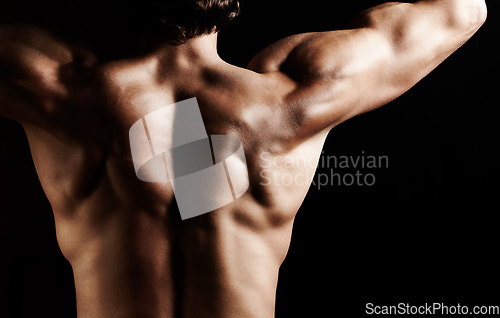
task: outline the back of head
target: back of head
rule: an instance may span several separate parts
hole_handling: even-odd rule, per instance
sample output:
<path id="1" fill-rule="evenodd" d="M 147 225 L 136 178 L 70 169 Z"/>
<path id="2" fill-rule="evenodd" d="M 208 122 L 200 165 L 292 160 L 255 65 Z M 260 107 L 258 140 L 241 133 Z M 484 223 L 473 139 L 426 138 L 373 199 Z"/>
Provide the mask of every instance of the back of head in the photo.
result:
<path id="1" fill-rule="evenodd" d="M 194 37 L 219 31 L 238 15 L 240 11 L 240 0 L 143 0 L 140 6 L 141 10 L 137 16 L 139 19 L 136 24 L 141 32 L 145 33 L 158 35 L 170 44 L 181 44 Z"/>
<path id="2" fill-rule="evenodd" d="M 219 31 L 238 15 L 240 11 L 240 0 L 70 0 L 25 0 L 21 1 L 11 0 L 1 0 L 0 5 L 0 18 L 7 23 L 27 23 L 39 25 L 54 31 L 68 39 L 87 45 L 96 51 L 104 60 L 122 57 L 134 51 L 140 39 L 150 36 L 173 45 L 179 45 L 192 38 L 201 35 Z"/>

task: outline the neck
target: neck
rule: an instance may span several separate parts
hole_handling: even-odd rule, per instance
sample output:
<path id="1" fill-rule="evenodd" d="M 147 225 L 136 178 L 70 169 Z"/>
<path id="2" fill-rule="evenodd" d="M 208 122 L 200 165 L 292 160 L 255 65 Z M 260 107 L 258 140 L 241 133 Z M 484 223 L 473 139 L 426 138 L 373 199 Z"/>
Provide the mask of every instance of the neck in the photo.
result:
<path id="1" fill-rule="evenodd" d="M 146 53 L 143 56 L 159 60 L 163 64 L 167 64 L 171 67 L 176 66 L 187 66 L 192 67 L 195 65 L 207 65 L 219 62 L 221 61 L 217 51 L 217 33 L 204 35 L 190 39 L 181 45 L 170 45 L 159 39 L 154 39 L 146 42 L 142 47 Z"/>

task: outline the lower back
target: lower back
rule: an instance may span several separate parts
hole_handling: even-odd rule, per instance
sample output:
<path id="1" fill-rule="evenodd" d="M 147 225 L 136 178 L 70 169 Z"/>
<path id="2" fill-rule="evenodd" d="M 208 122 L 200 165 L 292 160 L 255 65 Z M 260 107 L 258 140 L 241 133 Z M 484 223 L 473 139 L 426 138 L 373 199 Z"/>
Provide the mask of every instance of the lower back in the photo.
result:
<path id="1" fill-rule="evenodd" d="M 89 223 L 83 218 L 64 219 L 56 217 L 58 236 L 62 250 L 72 265 L 74 273 L 79 317 L 260 317 L 274 317 L 275 296 L 279 269 L 288 248 L 291 231 L 291 222 L 274 228 L 243 220 L 242 213 L 257 214 L 266 211 L 255 208 L 253 199 L 246 195 L 237 202 L 216 211 L 180 222 L 175 202 L 166 209 L 167 213 L 160 216 L 159 211 L 123 208 L 103 211 L 98 209 L 88 212 L 104 215 L 101 221 Z M 69 243 L 67 233 L 71 235 Z M 244 210 L 252 207 L 253 211 Z"/>

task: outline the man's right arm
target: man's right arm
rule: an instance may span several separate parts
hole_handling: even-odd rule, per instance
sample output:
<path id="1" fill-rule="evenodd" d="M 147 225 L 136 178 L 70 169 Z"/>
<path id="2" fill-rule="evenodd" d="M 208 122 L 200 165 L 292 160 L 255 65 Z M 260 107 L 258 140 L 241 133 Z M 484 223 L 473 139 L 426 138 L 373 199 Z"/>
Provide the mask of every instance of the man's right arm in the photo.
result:
<path id="1" fill-rule="evenodd" d="M 325 129 L 329 129 L 354 116 L 377 108 L 400 96 L 424 77 L 462 45 L 475 33 L 486 19 L 486 8 L 484 0 L 426 0 L 413 3 L 388 3 L 373 8 L 361 14 L 354 22 L 351 29 L 338 31 L 302 34 L 283 39 L 262 51 L 250 63 L 249 68 L 261 73 L 282 72 L 297 83 L 297 88 L 286 97 L 299 109 L 292 110 L 296 117 L 294 124 L 298 131 L 299 138 L 309 136 Z"/>
<path id="2" fill-rule="evenodd" d="M 62 80 L 71 69 L 75 62 L 82 64 L 90 59 L 87 53 L 83 54 L 76 48 L 65 43 L 49 33 L 37 27 L 25 25 L 0 25 L 0 115 L 24 123 L 28 123 L 40 126 L 48 125 L 47 119 L 52 116 L 58 110 L 56 106 L 62 104 L 61 100 L 67 97 L 68 93 L 66 85 Z M 84 56 L 83 61 L 80 55 Z"/>

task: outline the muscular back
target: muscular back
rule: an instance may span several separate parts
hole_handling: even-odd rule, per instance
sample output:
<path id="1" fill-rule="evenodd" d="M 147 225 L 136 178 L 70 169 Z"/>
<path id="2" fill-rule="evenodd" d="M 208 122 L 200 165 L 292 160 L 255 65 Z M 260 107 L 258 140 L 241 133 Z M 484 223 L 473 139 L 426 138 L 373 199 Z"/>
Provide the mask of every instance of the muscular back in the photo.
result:
<path id="1" fill-rule="evenodd" d="M 84 290 L 96 283 L 96 287 L 87 293 L 77 293 L 79 313 L 85 313 L 85 308 L 99 308 L 96 304 L 104 304 L 97 312 L 105 311 L 110 304 L 127 312 L 144 307 L 148 310 L 181 310 L 198 318 L 200 311 L 205 310 L 216 317 L 265 316 L 273 312 L 278 269 L 287 252 L 293 218 L 309 188 L 310 180 L 284 187 L 269 183 L 268 178 L 277 174 L 294 175 L 305 167 L 293 167 L 283 164 L 283 158 L 294 156 L 319 157 L 325 133 L 305 142 L 298 142 L 294 138 L 296 128 L 293 105 L 284 104 L 283 98 L 295 85 L 281 74 L 261 75 L 225 64 L 217 69 L 193 70 L 180 66 L 173 72 L 175 62 L 168 61 L 169 68 L 153 57 L 94 66 L 83 71 L 69 85 L 75 89 L 63 105 L 66 114 L 53 122 L 59 131 L 55 134 L 29 124 L 25 126 L 40 179 L 54 210 L 60 247 L 73 267 L 77 290 Z M 135 174 L 130 150 L 129 129 L 137 120 L 158 109 L 190 97 L 197 98 L 208 135 L 233 135 L 240 139 L 245 150 L 250 182 L 250 189 L 235 202 L 213 212 L 185 221 L 181 221 L 170 183 L 148 183 L 139 180 Z M 310 179 L 314 170 L 300 172 Z M 140 304 L 153 302 L 156 297 L 159 304 L 144 306 Z M 137 290 L 143 291 L 145 299 L 136 295 Z M 246 303 L 261 303 L 258 308 Z"/>
<path id="2" fill-rule="evenodd" d="M 318 160 L 323 142 L 331 128 L 347 119 L 380 106 L 404 93 L 470 37 L 484 19 L 481 1 L 422 1 L 415 4 L 394 4 L 377 8 L 364 14 L 352 30 L 296 35 L 271 45 L 254 58 L 247 69 L 236 68 L 219 59 L 215 51 L 215 35 L 198 37 L 179 47 L 158 45 L 132 58 L 100 64 L 89 50 L 72 45 L 34 28 L 12 27 L 0 30 L 0 54 L 3 72 L 0 90 L 1 114 L 20 121 L 25 128 L 40 180 L 54 211 L 58 241 L 62 251 L 73 267 L 79 317 L 273 317 L 278 271 L 288 249 L 294 217 L 309 187 L 314 171 L 300 164 L 299 158 L 312 162 Z M 233 135 L 243 143 L 251 186 L 244 195 L 229 205 L 192 219 L 181 221 L 170 183 L 151 183 L 140 181 L 135 174 L 130 146 L 129 129 L 135 122 L 158 109 L 192 97 L 197 99 L 208 135 Z M 286 184 L 272 182 L 272 177 L 305 176 Z M 427 33 L 434 32 L 433 40 L 428 42 Z M 14 45 L 6 46 L 7 40 L 13 40 Z M 465 8 L 474 14 L 464 15 Z"/>

